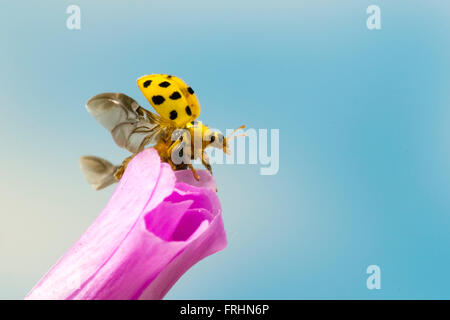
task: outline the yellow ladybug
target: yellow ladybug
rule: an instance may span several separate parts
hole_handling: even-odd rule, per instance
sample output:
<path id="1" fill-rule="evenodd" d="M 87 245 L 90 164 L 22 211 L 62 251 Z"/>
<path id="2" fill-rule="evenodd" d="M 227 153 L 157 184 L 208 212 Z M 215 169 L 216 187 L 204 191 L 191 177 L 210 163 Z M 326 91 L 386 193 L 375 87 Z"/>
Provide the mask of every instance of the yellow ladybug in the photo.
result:
<path id="1" fill-rule="evenodd" d="M 147 110 L 130 97 L 121 93 L 104 93 L 94 96 L 87 102 L 86 107 L 90 114 L 110 132 L 117 145 L 130 151 L 132 155 L 125 159 L 120 166 L 115 166 L 106 160 L 92 156 L 85 156 L 80 159 L 81 168 L 83 173 L 91 185 L 96 189 L 101 189 L 120 180 L 132 158 L 150 143 L 156 149 L 162 161 L 169 163 L 174 170 L 191 169 L 195 178 L 200 179 L 190 161 L 200 158 L 204 166 L 212 173 L 212 169 L 205 149 L 212 147 L 229 152 L 228 141 L 234 133 L 226 138 L 219 132 L 213 131 L 207 126 L 198 121 L 193 121 L 200 115 L 200 105 L 192 88 L 179 78 L 171 75 L 154 74 L 141 77 L 136 81 L 139 88 L 158 114 Z M 195 141 L 196 131 L 201 135 L 200 143 L 196 145 Z M 180 157 L 181 163 L 173 161 Z M 241 126 L 235 131 L 245 127 Z"/>
<path id="2" fill-rule="evenodd" d="M 163 118 L 167 120 L 173 121 L 176 127 L 181 127 L 194 120 L 200 115 L 200 105 L 195 94 L 193 89 L 189 86 L 181 79 L 175 76 L 161 74 L 145 75 L 137 80 L 137 85 L 148 101 L 159 115 Z"/>

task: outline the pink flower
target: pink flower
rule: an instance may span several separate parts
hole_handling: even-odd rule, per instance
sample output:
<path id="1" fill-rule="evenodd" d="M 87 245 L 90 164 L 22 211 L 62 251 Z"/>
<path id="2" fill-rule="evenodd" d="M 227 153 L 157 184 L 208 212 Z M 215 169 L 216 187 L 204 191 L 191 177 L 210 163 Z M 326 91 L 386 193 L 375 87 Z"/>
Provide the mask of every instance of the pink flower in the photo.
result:
<path id="1" fill-rule="evenodd" d="M 215 191 L 216 187 L 214 179 L 207 171 L 199 171 L 200 181 L 194 180 L 191 171 L 173 172 L 169 165 L 161 162 L 155 149 L 146 149 L 136 156 L 129 165 L 105 209 L 75 244 L 39 282 L 24 299 L 162 299 L 175 282 L 193 265 L 205 257 L 225 248 L 227 242 L 221 214 L 221 207 Z"/>

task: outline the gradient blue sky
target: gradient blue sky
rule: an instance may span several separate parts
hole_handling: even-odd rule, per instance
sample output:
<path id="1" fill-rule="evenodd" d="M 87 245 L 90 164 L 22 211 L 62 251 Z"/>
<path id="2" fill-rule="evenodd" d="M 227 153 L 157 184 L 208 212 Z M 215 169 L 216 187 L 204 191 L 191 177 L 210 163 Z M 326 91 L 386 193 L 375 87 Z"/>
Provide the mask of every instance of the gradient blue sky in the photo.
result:
<path id="1" fill-rule="evenodd" d="M 216 165 L 214 169 L 230 244 L 227 248 L 194 266 L 173 288 L 167 299 L 292 299 L 335 298 L 339 299 L 450 298 L 450 92 L 450 18 L 450 4 L 443 1 L 400 0 L 396 1 L 288 1 L 80 1 L 2 1 L 0 13 L 0 36 L 3 44 L 0 53 L 0 139 L 2 154 L 0 158 L 0 299 L 21 299 L 91 223 L 105 205 L 113 188 L 97 193 L 91 190 L 79 172 L 78 157 L 91 153 L 118 163 L 128 154 L 115 146 L 109 134 L 84 110 L 84 103 L 95 94 L 108 91 L 125 93 L 147 106 L 134 81 L 143 74 L 164 73 L 181 76 L 196 90 L 202 106 L 201 120 L 219 129 L 232 128 L 244 123 L 253 128 L 280 128 L 280 170 L 276 176 L 261 176 L 257 165 Z M 381 6 L 382 30 L 370 32 L 366 27 L 366 7 L 372 4 Z M 373 263 L 381 267 L 383 289 L 371 291 L 366 288 L 366 268 Z M 66 29 L 66 8 L 71 3 L 81 7 L 82 29 L 76 32 Z"/>

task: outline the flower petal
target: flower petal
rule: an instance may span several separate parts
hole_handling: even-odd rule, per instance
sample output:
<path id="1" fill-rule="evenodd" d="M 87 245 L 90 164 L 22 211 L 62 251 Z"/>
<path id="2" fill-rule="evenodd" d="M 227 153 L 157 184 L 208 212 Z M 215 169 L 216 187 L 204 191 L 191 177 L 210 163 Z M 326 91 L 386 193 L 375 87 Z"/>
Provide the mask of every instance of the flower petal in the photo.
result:
<path id="1" fill-rule="evenodd" d="M 216 191 L 216 183 L 214 178 L 208 171 L 204 170 L 198 170 L 197 173 L 199 177 L 198 181 L 194 179 L 192 171 L 188 170 L 182 170 L 180 171 L 176 171 L 175 174 L 177 182 L 177 183 L 181 183 L 182 182 L 194 186 L 201 188 L 209 189 L 215 191 Z"/>
<path id="2" fill-rule="evenodd" d="M 129 165 L 126 173 L 119 183 L 108 204 L 99 216 L 82 236 L 33 289 L 26 298 L 31 299 L 67 299 L 74 298 L 108 260 L 115 252 L 125 238 L 147 204 L 151 194 L 153 194 L 160 175 L 160 161 L 157 152 L 152 149 L 148 149 L 137 155 Z M 74 290 L 74 281 L 67 281 L 74 278 L 81 288 Z M 160 191 L 170 194 L 171 190 L 169 188 Z"/>
<path id="3" fill-rule="evenodd" d="M 157 152 L 152 149 L 145 149 L 132 160 L 109 202 L 100 215 L 75 244 L 28 294 L 26 299 L 161 299 L 184 272 L 201 259 L 224 248 L 226 244 L 226 237 L 221 214 L 220 203 L 215 192 L 215 182 L 208 172 L 199 170 L 200 184 L 194 180 L 191 172 L 181 173 L 174 173 L 168 164 L 160 162 Z M 78 285 L 74 287 L 73 276 L 78 280 Z"/>

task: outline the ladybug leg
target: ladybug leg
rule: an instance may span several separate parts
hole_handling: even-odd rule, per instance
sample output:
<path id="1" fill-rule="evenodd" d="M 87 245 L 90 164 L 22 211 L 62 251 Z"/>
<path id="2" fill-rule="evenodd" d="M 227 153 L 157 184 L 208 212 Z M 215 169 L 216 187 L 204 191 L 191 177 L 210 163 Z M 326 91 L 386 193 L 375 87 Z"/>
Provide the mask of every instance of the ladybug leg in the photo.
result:
<path id="1" fill-rule="evenodd" d="M 195 169 L 191 163 L 189 163 L 188 166 L 191 171 L 192 171 L 194 178 L 198 181 L 199 181 L 199 177 Z"/>
<path id="2" fill-rule="evenodd" d="M 120 165 L 114 174 L 114 177 L 117 179 L 115 180 L 120 180 L 122 177 L 129 163 L 134 157 L 137 154 L 134 154 L 130 156 L 123 160 L 122 164 Z"/>
<path id="3" fill-rule="evenodd" d="M 209 157 L 207 153 L 204 151 L 203 150 L 202 157 L 202 163 L 204 166 L 210 173 L 212 176 L 212 168 L 209 161 Z"/>

